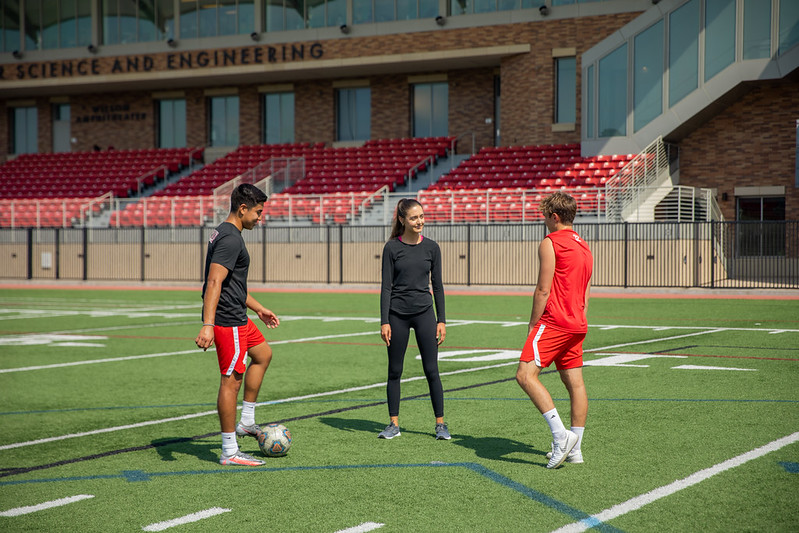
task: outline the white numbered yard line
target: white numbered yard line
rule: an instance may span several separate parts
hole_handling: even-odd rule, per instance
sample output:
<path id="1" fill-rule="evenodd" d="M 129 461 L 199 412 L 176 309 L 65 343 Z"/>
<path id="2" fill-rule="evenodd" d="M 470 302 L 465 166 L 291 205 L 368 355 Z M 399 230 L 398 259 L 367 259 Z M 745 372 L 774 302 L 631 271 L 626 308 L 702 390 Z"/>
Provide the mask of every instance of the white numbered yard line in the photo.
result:
<path id="1" fill-rule="evenodd" d="M 650 339 L 619 344 L 607 346 L 599 348 L 589 349 L 584 350 L 584 352 L 594 352 L 608 350 L 616 348 L 624 347 L 643 344 L 647 344 L 684 338 L 721 332 L 728 331 L 728 328 L 717 328 L 709 330 L 686 334 L 660 338 Z"/>
<path id="2" fill-rule="evenodd" d="M 36 505 L 20 507 L 1 512 L 0 511 L 0 516 L 7 517 L 13 517 L 32 513 L 47 509 L 66 505 L 83 500 L 92 498 L 95 496 L 82 494 L 41 503 Z"/>
<path id="3" fill-rule="evenodd" d="M 776 440 L 718 464 L 690 475 L 689 476 L 653 490 L 607 509 L 590 517 L 555 530 L 553 533 L 579 533 L 597 525 L 634 511 L 648 504 L 673 494 L 684 489 L 697 484 L 711 477 L 777 450 L 799 441 L 799 431 Z"/>
<path id="4" fill-rule="evenodd" d="M 162 531 L 169 528 L 189 523 L 195 522 L 231 511 L 231 509 L 215 507 L 170 520 L 159 522 L 142 527 L 142 531 Z"/>
<path id="5" fill-rule="evenodd" d="M 371 522 L 366 522 L 356 526 L 340 530 L 335 533 L 365 533 L 382 527 L 386 524 L 381 523 Z"/>

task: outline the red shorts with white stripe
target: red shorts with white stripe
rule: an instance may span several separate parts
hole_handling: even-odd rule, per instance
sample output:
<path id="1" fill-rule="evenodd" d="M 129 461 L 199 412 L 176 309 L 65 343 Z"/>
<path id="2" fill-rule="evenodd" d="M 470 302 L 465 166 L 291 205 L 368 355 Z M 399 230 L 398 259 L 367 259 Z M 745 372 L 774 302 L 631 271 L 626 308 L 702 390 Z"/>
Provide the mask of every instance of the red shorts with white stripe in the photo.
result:
<path id="1" fill-rule="evenodd" d="M 246 371 L 245 359 L 248 350 L 253 347 L 265 342 L 265 338 L 255 324 L 248 318 L 246 325 L 235 327 L 214 326 L 214 337 L 220 370 L 222 374 L 228 376 L 235 372 L 242 374 Z"/>
<path id="2" fill-rule="evenodd" d="M 539 322 L 531 331 L 526 341 L 521 354 L 520 360 L 526 362 L 533 362 L 540 368 L 547 368 L 554 360 L 557 370 L 576 368 L 583 366 L 583 353 L 582 344 L 586 334 L 565 332 Z"/>

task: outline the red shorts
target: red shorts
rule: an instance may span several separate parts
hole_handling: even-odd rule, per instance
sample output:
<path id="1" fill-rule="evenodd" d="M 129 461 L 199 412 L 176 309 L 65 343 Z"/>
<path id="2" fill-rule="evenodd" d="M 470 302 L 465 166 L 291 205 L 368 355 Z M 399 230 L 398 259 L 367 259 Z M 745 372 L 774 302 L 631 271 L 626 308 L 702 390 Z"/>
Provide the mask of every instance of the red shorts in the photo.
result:
<path id="1" fill-rule="evenodd" d="M 255 324 L 248 318 L 247 325 L 235 327 L 214 326 L 214 337 L 220 370 L 222 374 L 228 376 L 235 372 L 242 374 L 246 371 L 245 358 L 248 350 L 253 347 L 265 342 L 265 338 Z"/>
<path id="2" fill-rule="evenodd" d="M 558 370 L 583 367 L 582 353 L 583 354 L 582 344 L 586 334 L 565 332 L 539 322 L 535 326 L 525 342 L 521 355 L 520 360 L 526 362 L 534 361 L 535 365 L 541 368 L 546 368 L 554 361 Z"/>

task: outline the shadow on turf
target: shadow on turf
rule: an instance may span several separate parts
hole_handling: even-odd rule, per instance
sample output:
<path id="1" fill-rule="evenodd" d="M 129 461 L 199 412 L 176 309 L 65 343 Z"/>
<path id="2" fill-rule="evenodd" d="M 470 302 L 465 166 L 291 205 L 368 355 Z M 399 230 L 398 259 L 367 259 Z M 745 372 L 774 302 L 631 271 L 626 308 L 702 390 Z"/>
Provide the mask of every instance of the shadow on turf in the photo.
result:
<path id="1" fill-rule="evenodd" d="M 219 462 L 219 451 L 221 447 L 220 443 L 212 443 L 184 438 L 164 438 L 153 440 L 151 443 L 160 456 L 163 461 L 175 461 L 179 459 L 176 455 L 187 455 L 196 457 L 201 460 L 215 462 Z"/>
<path id="2" fill-rule="evenodd" d="M 487 459 L 522 464 L 540 465 L 540 461 L 531 461 L 519 458 L 505 456 L 517 453 L 546 456 L 546 451 L 542 451 L 534 448 L 524 443 L 510 439 L 498 437 L 476 437 L 465 435 L 453 435 L 452 443 L 473 450 L 477 457 Z"/>

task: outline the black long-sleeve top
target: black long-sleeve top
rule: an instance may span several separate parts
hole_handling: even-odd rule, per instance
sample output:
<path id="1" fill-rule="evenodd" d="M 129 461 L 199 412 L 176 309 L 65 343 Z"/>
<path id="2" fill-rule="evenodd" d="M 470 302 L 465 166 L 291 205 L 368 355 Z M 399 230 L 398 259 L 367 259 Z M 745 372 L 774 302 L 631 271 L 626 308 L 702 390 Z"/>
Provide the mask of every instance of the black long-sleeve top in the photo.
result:
<path id="1" fill-rule="evenodd" d="M 381 324 L 388 324 L 389 310 L 402 314 L 416 314 L 426 310 L 435 303 L 437 322 L 445 324 L 445 303 L 442 276 L 442 265 L 440 248 L 436 242 L 428 238 L 424 238 L 417 244 L 411 245 L 394 238 L 385 243 L 382 258 L 381 314 Z M 429 292 L 432 284 L 433 295 Z"/>

